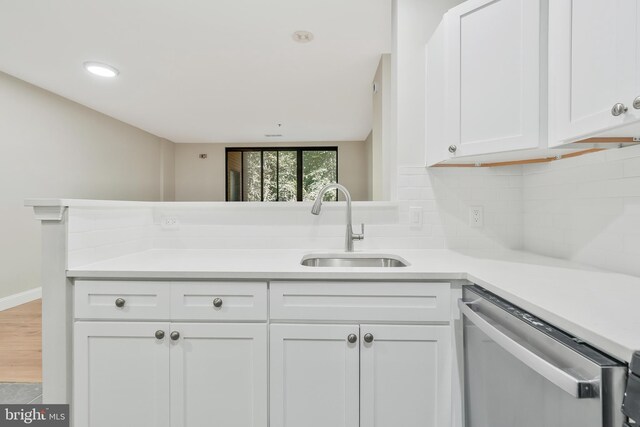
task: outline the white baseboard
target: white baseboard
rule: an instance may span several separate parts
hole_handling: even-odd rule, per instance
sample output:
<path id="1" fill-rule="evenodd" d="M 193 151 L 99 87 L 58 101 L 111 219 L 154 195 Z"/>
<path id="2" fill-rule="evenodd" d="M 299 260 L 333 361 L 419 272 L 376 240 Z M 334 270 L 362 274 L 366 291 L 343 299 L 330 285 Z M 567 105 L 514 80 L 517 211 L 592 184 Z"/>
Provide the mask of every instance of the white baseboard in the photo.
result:
<path id="1" fill-rule="evenodd" d="M 41 298 L 42 294 L 42 287 L 31 289 L 26 291 L 0 298 L 0 311 L 6 310 L 35 300 Z"/>

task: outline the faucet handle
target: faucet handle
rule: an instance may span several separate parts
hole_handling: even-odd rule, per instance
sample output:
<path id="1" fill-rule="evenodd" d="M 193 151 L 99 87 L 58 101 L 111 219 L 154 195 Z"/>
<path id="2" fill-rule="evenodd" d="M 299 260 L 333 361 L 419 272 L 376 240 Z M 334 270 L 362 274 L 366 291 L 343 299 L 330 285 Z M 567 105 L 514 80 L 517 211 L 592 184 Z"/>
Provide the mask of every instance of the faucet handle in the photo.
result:
<path id="1" fill-rule="evenodd" d="M 362 240 L 364 239 L 365 231 L 365 227 L 364 223 L 361 223 L 361 230 L 360 234 L 353 233 L 353 239 L 356 240 Z"/>

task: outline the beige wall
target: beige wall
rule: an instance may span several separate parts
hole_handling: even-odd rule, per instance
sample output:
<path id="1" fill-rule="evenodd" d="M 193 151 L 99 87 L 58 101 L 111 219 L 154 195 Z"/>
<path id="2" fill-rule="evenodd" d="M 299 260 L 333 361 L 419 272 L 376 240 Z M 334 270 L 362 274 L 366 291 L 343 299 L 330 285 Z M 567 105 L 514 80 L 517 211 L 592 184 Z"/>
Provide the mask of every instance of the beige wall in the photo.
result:
<path id="1" fill-rule="evenodd" d="M 0 298 L 39 286 L 40 262 L 40 223 L 34 219 L 32 209 L 23 206 L 23 199 L 33 197 L 150 200 L 173 199 L 173 143 L 160 138 L 2 73 L 0 73 L 0 191 L 0 217 L 3 222 L 0 244 Z"/>
<path id="2" fill-rule="evenodd" d="M 161 149 L 161 169 L 160 173 L 161 197 L 162 201 L 175 201 L 175 143 L 165 139 L 160 139 Z"/>
<path id="3" fill-rule="evenodd" d="M 177 201 L 225 201 L 225 147 L 296 146 L 338 146 L 338 176 L 339 182 L 348 188 L 354 200 L 368 200 L 367 166 L 366 143 L 359 141 L 353 142 L 329 142 L 250 144 L 175 144 L 175 172 L 176 176 L 175 197 Z M 200 159 L 198 154 L 207 154 L 207 159 Z"/>
<path id="4" fill-rule="evenodd" d="M 371 200 L 388 200 L 390 197 L 389 179 L 383 178 L 390 176 L 390 157 L 387 153 L 390 147 L 391 141 L 391 122 L 392 117 L 391 104 L 391 56 L 388 54 L 382 54 L 374 78 L 374 83 L 377 89 L 373 96 L 373 119 L 371 137 L 371 159 L 372 163 L 371 170 L 372 174 L 371 191 Z"/>
<path id="5" fill-rule="evenodd" d="M 366 167 L 367 189 L 367 200 L 373 200 L 373 184 L 374 180 L 373 157 L 373 131 L 369 133 L 369 134 L 364 142 L 365 146 Z"/>

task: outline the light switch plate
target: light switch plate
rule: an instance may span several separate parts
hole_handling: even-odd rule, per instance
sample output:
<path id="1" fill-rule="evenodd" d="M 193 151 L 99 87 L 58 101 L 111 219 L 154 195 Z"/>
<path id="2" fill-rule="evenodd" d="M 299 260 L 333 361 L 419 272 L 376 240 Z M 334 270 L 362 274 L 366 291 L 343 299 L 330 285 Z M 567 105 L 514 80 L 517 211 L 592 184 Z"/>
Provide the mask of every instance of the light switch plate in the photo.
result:
<path id="1" fill-rule="evenodd" d="M 414 227 L 422 227 L 423 223 L 423 208 L 421 207 L 410 207 L 409 210 L 409 221 L 411 226 Z"/>

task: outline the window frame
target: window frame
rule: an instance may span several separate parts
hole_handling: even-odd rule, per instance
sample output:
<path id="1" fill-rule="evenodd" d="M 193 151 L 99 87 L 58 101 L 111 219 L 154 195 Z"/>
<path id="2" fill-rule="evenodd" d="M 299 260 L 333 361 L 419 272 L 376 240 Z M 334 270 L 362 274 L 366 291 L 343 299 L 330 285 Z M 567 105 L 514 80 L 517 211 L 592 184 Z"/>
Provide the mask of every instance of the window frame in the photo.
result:
<path id="1" fill-rule="evenodd" d="M 336 160 L 336 169 L 335 174 L 338 183 L 339 161 L 339 153 L 338 146 L 313 146 L 309 147 L 291 146 L 282 146 L 278 147 L 225 147 L 225 201 L 229 202 L 229 175 L 228 154 L 231 152 L 260 152 L 261 172 L 261 197 L 260 202 L 264 202 L 264 151 L 289 152 L 296 152 L 297 161 L 296 182 L 296 201 L 303 201 L 303 153 L 306 151 L 331 151 L 335 152 Z M 242 170 L 241 175 L 241 182 L 240 202 L 245 202 L 244 197 L 244 170 Z M 276 168 L 277 177 L 279 174 L 279 153 Z M 279 179 L 276 179 L 277 191 L 279 195 Z M 244 169 L 244 155 L 241 157 L 242 167 Z M 338 194 L 336 188 L 336 200 L 338 200 Z"/>

